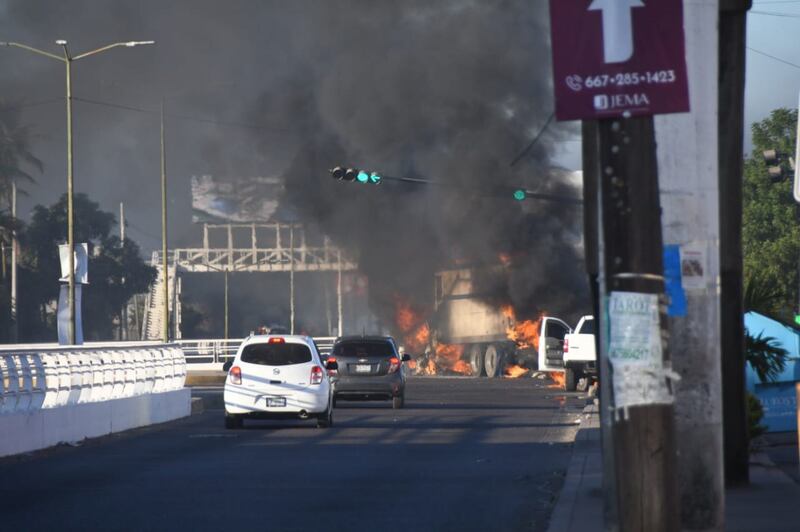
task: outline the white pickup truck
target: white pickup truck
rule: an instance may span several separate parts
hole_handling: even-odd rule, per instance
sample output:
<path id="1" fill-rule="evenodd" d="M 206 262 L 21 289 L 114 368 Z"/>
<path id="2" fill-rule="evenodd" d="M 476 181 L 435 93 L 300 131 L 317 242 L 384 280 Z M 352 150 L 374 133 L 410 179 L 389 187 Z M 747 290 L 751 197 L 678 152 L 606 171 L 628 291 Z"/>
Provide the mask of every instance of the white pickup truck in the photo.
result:
<path id="1" fill-rule="evenodd" d="M 578 382 L 582 378 L 589 379 L 597 374 L 595 339 L 595 319 L 589 315 L 581 318 L 574 331 L 564 336 L 563 353 L 563 358 L 565 377 L 565 390 L 570 391 L 576 390 Z"/>

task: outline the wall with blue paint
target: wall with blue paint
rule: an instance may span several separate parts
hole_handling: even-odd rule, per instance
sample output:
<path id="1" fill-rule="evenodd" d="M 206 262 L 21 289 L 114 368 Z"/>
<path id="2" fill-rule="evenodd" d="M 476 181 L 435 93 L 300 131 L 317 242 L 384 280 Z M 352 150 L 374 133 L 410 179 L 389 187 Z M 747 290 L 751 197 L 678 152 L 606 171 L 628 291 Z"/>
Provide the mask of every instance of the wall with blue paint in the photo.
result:
<path id="1" fill-rule="evenodd" d="M 763 423 L 770 432 L 797 431 L 797 405 L 795 383 L 800 381 L 800 328 L 785 324 L 755 312 L 745 313 L 745 326 L 752 336 L 774 337 L 789 354 L 785 369 L 774 382 L 762 383 L 748 363 L 746 371 L 746 377 L 747 389 L 758 397 L 764 408 L 764 418 Z"/>

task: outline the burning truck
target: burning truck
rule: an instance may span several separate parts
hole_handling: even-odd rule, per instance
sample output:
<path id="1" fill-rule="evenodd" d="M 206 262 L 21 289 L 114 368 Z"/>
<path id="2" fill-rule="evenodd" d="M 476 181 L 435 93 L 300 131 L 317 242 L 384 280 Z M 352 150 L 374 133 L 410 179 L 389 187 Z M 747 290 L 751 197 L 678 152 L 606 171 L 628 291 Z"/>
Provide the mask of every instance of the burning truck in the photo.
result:
<path id="1" fill-rule="evenodd" d="M 403 333 L 407 351 L 423 352 L 416 361 L 416 372 L 422 374 L 435 374 L 445 372 L 493 378 L 502 376 L 519 377 L 534 369 L 563 372 L 563 338 L 572 329 L 561 319 L 542 315 L 536 320 L 517 320 L 512 306 L 491 306 L 485 294 L 481 294 L 477 287 L 477 269 L 463 268 L 440 271 L 435 275 L 434 292 L 434 310 L 429 319 L 423 321 L 402 303 L 398 305 L 398 325 Z"/>

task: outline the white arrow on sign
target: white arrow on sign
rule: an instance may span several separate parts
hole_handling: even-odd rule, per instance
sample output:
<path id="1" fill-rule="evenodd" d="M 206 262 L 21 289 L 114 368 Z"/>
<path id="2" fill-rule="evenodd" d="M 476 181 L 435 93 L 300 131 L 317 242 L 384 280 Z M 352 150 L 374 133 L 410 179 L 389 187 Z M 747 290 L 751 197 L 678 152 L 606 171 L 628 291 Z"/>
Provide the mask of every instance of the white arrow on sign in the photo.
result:
<path id="1" fill-rule="evenodd" d="M 604 53 L 604 63 L 617 63 L 626 61 L 632 57 L 634 49 L 633 42 L 633 32 L 632 9 L 638 7 L 644 7 L 642 0 L 593 0 L 588 10 L 602 10 Z"/>

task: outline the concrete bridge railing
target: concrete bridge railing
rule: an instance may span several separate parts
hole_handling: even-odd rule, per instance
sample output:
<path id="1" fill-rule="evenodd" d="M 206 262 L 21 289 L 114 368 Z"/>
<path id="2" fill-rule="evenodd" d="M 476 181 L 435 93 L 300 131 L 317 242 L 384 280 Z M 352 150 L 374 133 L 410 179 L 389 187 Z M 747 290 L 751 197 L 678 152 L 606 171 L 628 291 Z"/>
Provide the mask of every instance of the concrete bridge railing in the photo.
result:
<path id="1" fill-rule="evenodd" d="M 72 441 L 168 420 L 188 415 L 190 407 L 190 393 L 184 386 L 186 375 L 186 360 L 180 345 L 148 342 L 117 342 L 113 343 L 92 343 L 71 347 L 48 344 L 27 344 L 0 347 L 0 432 L 10 436 L 0 441 L 0 456 L 42 448 L 63 441 Z"/>
<path id="2" fill-rule="evenodd" d="M 176 345 L 150 344 L 139 345 L 121 344 L 89 344 L 78 347 L 38 347 L 22 346 L 4 347 L 0 349 L 0 413 L 27 411 L 109 400 L 179 389 L 183 387 L 186 373 L 186 363 L 181 348 Z"/>

